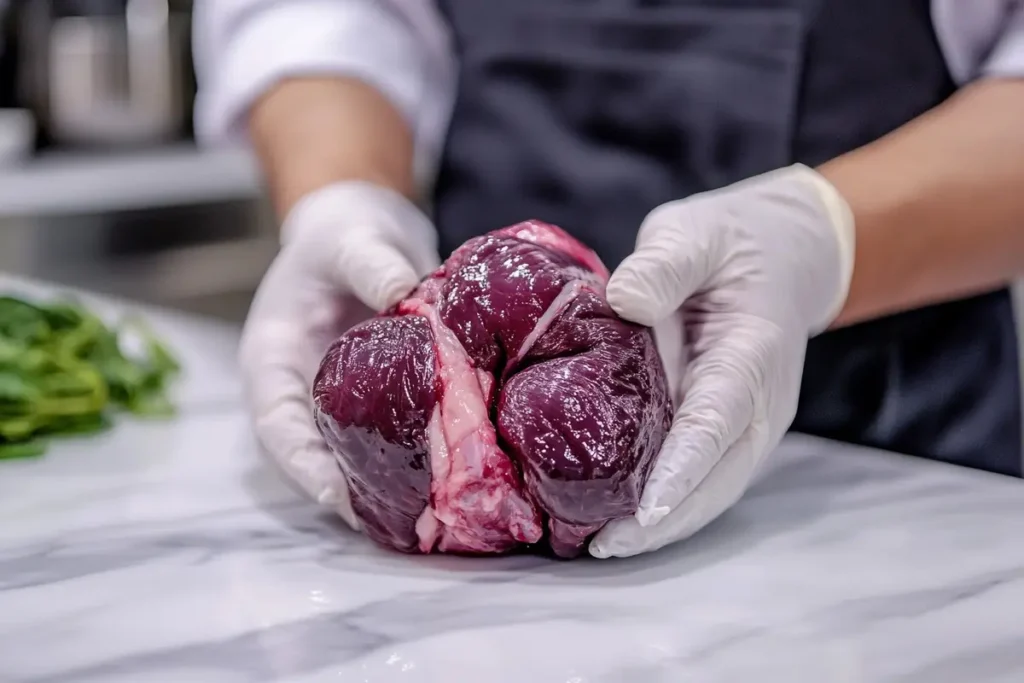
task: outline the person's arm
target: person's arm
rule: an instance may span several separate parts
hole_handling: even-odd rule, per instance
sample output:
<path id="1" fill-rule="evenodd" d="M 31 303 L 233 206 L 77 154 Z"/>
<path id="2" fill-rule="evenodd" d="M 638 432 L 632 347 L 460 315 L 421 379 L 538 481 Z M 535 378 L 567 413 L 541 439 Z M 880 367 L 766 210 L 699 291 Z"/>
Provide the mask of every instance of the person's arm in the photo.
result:
<path id="1" fill-rule="evenodd" d="M 294 204 L 310 192 L 341 180 L 366 180 L 399 192 L 410 198 L 414 195 L 412 132 L 399 112 L 377 89 L 357 79 L 333 77 L 287 79 L 278 84 L 255 104 L 249 117 L 250 136 L 265 172 L 273 201 L 280 216 L 285 216 Z"/>
<path id="2" fill-rule="evenodd" d="M 234 0 L 230 2 L 198 3 L 194 14 L 194 52 L 199 89 L 196 105 L 196 135 L 201 144 L 248 143 L 255 148 L 277 209 L 283 218 L 301 197 L 337 181 L 366 180 L 410 196 L 414 193 L 413 156 L 428 170 L 440 150 L 454 88 L 453 59 L 443 21 L 432 4 L 402 0 Z"/>
<path id="3" fill-rule="evenodd" d="M 976 294 L 1005 284 L 1024 272 L 1024 79 L 986 79 L 967 86 L 943 105 L 876 142 L 829 162 L 818 170 L 835 185 L 853 209 L 856 226 L 856 253 L 854 273 L 845 307 L 833 326 L 840 326 L 931 303 Z"/>

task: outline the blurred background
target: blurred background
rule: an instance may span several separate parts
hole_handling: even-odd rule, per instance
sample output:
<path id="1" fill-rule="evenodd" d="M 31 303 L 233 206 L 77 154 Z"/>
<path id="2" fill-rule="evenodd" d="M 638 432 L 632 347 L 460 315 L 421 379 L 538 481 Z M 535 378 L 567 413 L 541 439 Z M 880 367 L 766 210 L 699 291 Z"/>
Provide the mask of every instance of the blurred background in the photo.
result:
<path id="1" fill-rule="evenodd" d="M 261 194 L 256 164 L 245 150 L 198 151 L 193 139 L 192 110 L 195 88 L 190 42 L 192 0 L 0 0 L 0 247 L 0 270 L 239 321 L 277 246 L 272 215 Z"/>
<path id="2" fill-rule="evenodd" d="M 273 215 L 261 192 L 256 162 L 246 150 L 199 151 L 194 143 L 192 120 L 195 80 L 191 54 L 191 13 L 194 0 L 0 0 L 0 270 L 238 321 L 242 320 L 250 299 L 277 246 Z M 1019 312 L 1024 295 L 1024 283 L 1014 287 Z M 1024 341 L 1024 316 L 1018 315 L 1018 326 Z"/>

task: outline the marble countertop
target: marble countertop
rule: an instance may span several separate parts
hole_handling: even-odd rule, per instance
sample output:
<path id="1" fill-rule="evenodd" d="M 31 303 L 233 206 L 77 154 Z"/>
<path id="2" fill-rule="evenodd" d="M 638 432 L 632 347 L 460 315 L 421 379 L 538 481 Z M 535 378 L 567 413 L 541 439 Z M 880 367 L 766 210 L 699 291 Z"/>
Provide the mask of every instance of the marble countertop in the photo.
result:
<path id="1" fill-rule="evenodd" d="M 0 463 L 0 679 L 4 683 L 288 682 L 659 683 L 757 681 L 796 683 L 1018 683 L 1024 679 L 1024 489 L 1017 480 L 800 437 L 789 437 L 778 453 L 776 468 L 723 518 L 687 543 L 631 560 L 557 562 L 531 557 L 476 559 L 402 556 L 376 548 L 306 504 L 262 464 L 239 404 L 233 362 L 234 330 L 160 313 L 155 321 L 193 363 L 182 390 L 183 416 L 170 423 L 123 422 L 112 433 L 57 445 L 43 460 Z"/>

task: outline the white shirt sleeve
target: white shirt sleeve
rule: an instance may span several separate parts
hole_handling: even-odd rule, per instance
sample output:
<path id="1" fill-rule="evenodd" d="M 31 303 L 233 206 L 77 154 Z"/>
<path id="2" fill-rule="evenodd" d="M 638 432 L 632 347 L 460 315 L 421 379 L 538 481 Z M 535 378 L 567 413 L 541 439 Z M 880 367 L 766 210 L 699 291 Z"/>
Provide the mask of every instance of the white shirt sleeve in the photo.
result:
<path id="1" fill-rule="evenodd" d="M 455 95 L 456 67 L 447 26 L 431 0 L 207 0 L 194 4 L 194 53 L 198 86 L 195 113 L 197 139 L 204 144 L 245 142 L 247 112 L 254 101 L 277 81 L 292 75 L 335 74 L 358 77 L 379 89 L 408 120 L 416 138 L 418 172 L 430 176 L 440 156 Z M 981 77 L 1024 77 L 1024 0 L 931 0 L 935 30 L 954 78 L 962 84 Z"/>
<path id="2" fill-rule="evenodd" d="M 932 14 L 937 36 L 943 50 L 952 75 L 960 85 L 984 77 L 1024 77 L 1024 0 L 932 0 Z"/>
<path id="3" fill-rule="evenodd" d="M 985 76 L 1008 77 L 1024 77 L 1024 0 L 1018 0 L 1007 11 L 1007 15 L 1003 22 L 1001 31 L 993 49 L 986 59 L 981 71 Z"/>
<path id="4" fill-rule="evenodd" d="M 247 111 L 258 97 L 283 78 L 299 75 L 336 74 L 360 78 L 381 91 L 403 114 L 415 133 L 418 167 L 434 168 L 441 151 L 454 96 L 455 68 L 446 27 L 432 2 L 420 0 L 206 0 L 195 4 L 193 46 L 198 88 L 195 109 L 196 135 L 201 144 L 245 143 Z"/>

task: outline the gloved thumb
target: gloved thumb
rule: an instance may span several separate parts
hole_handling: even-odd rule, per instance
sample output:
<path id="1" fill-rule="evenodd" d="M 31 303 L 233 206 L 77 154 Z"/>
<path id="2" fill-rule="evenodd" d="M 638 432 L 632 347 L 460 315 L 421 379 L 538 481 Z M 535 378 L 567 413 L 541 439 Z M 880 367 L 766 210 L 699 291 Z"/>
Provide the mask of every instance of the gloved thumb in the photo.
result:
<path id="1" fill-rule="evenodd" d="M 708 280 L 714 266 L 716 245 L 710 235 L 702 234 L 693 206 L 684 200 L 663 205 L 650 214 L 641 226 L 635 251 L 623 261 L 610 278 L 606 291 L 608 302 L 618 315 L 628 320 L 651 327 L 671 315 Z"/>
<path id="2" fill-rule="evenodd" d="M 382 311 L 400 300 L 415 288 L 422 276 L 431 271 L 427 267 L 418 272 L 413 263 L 398 249 L 390 244 L 376 240 L 366 240 L 358 243 L 349 242 L 341 249 L 331 265 L 331 278 L 340 289 L 350 292 L 363 303 L 375 311 Z"/>

